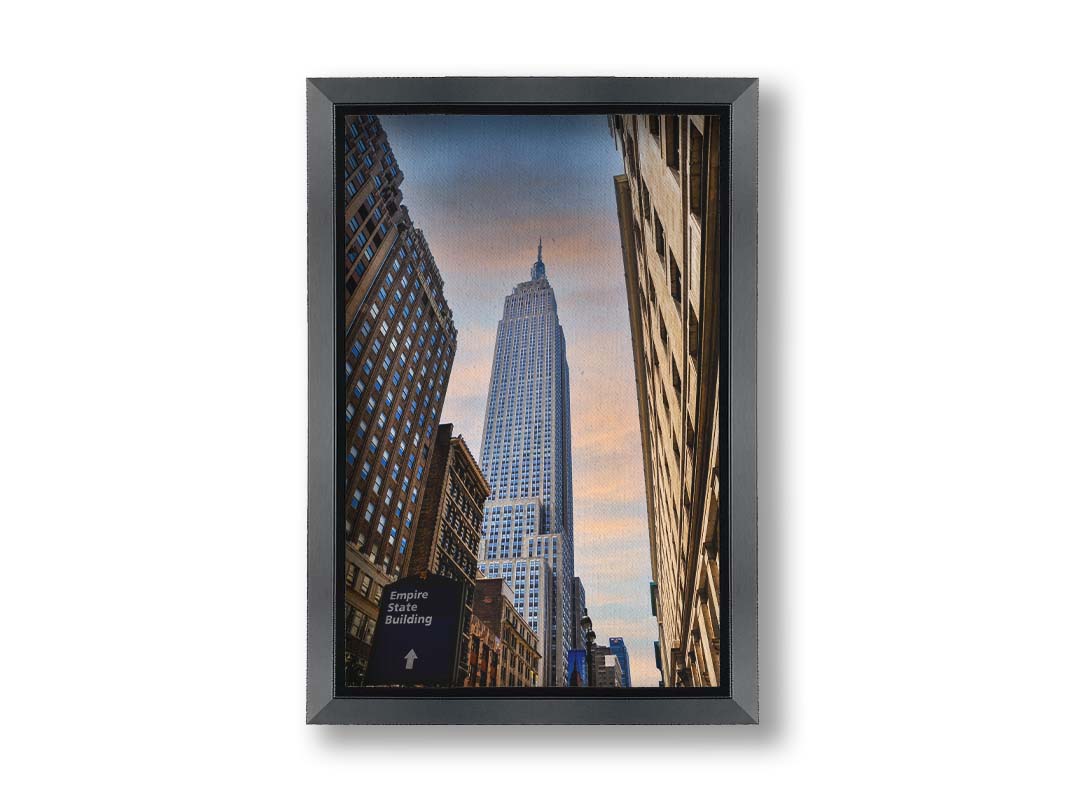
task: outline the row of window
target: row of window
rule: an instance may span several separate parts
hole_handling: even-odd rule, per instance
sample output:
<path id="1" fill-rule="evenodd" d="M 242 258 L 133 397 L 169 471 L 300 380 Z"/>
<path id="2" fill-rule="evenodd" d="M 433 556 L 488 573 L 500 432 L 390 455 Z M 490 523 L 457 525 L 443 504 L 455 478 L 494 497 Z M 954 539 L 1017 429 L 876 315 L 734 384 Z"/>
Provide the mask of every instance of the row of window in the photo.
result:
<path id="1" fill-rule="evenodd" d="M 381 277 L 382 282 L 357 330 L 349 331 L 349 356 L 345 367 L 350 376 L 350 399 L 346 406 L 350 441 L 346 458 L 353 487 L 345 525 L 350 539 L 387 573 L 398 573 L 412 537 L 419 497 L 419 491 L 435 430 L 453 349 L 445 340 L 439 320 L 423 313 L 427 300 L 417 305 L 417 296 L 425 290 L 412 262 L 418 261 L 419 275 L 426 274 L 419 249 L 409 235 L 396 251 L 397 256 Z"/>

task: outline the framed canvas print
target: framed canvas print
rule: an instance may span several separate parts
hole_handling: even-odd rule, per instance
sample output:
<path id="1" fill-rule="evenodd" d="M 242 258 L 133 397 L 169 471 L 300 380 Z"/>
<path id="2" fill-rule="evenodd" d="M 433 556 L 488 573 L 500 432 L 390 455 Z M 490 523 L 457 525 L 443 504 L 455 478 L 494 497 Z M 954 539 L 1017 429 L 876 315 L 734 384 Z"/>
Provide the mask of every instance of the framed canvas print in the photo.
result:
<path id="1" fill-rule="evenodd" d="M 754 79 L 441 78 L 308 80 L 309 431 L 307 720 L 312 723 L 697 724 L 757 722 L 756 383 L 756 158 L 757 84 Z"/>

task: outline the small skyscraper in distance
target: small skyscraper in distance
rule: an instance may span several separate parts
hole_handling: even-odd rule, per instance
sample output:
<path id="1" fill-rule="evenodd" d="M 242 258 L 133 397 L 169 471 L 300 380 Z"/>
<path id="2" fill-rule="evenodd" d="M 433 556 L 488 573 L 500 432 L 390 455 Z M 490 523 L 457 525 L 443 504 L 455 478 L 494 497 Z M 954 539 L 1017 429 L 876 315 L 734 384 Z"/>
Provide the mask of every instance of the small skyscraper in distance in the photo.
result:
<path id="1" fill-rule="evenodd" d="M 559 322 L 555 295 L 548 280 L 539 240 L 537 260 L 530 269 L 530 280 L 517 285 L 505 299 L 503 315 L 498 325 L 484 424 L 480 464 L 492 490 L 485 507 L 479 566 L 490 578 L 498 574 L 514 586 L 515 606 L 544 641 L 548 685 L 565 685 L 568 652 L 573 643 L 573 514 L 569 372 L 564 334 Z M 551 572 L 534 579 L 534 569 L 546 560 Z M 547 599 L 547 620 L 537 609 Z M 529 577 L 529 583 L 520 586 L 519 574 Z"/>
<path id="2" fill-rule="evenodd" d="M 585 612 L 587 605 L 585 588 L 580 577 L 576 575 L 573 579 L 572 604 L 572 626 L 575 638 L 572 646 L 577 647 L 584 647 L 584 641 L 579 641 L 581 638 L 581 629 L 580 622 Z"/>
<path id="3" fill-rule="evenodd" d="M 609 646 L 597 645 L 595 655 L 596 676 L 595 688 L 624 688 L 624 685 L 620 662 Z"/>
<path id="4" fill-rule="evenodd" d="M 609 650 L 615 655 L 621 671 L 621 686 L 624 688 L 631 688 L 631 683 L 628 653 L 623 637 L 609 637 Z"/>

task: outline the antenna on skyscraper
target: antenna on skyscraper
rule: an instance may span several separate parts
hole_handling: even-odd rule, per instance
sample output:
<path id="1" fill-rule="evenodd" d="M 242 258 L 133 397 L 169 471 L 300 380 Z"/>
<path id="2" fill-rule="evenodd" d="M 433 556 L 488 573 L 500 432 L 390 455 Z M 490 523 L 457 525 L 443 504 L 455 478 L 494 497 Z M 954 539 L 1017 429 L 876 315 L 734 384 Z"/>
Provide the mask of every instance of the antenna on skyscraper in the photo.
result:
<path id="1" fill-rule="evenodd" d="M 537 260 L 531 269 L 531 280 L 538 280 L 545 277 L 545 267 L 542 258 L 542 240 L 539 235 L 538 250 L 538 255 Z"/>

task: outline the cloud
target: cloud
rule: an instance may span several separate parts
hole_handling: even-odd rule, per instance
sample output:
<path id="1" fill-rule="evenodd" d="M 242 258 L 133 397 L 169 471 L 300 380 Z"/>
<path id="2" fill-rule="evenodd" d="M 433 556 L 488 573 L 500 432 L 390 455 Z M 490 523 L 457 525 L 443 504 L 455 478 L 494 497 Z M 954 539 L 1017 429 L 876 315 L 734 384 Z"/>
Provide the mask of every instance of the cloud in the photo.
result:
<path id="1" fill-rule="evenodd" d="M 464 359 L 457 358 L 456 364 L 453 368 L 449 380 L 448 395 L 460 399 L 479 397 L 484 405 L 487 396 L 492 362 L 491 357 L 475 360 L 470 358 Z"/>
<path id="2" fill-rule="evenodd" d="M 624 549 L 635 544 L 631 541 L 620 540 L 620 534 L 647 527 L 647 518 L 643 515 L 630 514 L 618 515 L 603 513 L 593 518 L 576 522 L 576 529 L 584 538 L 590 537 L 597 543 L 597 547 L 607 550 L 616 549 Z"/>
<path id="3" fill-rule="evenodd" d="M 601 406 L 587 406 L 580 409 L 578 417 L 572 420 L 572 449 L 582 451 L 583 455 L 596 456 L 603 456 L 616 454 L 634 449 L 639 453 L 639 431 L 636 419 L 630 420 L 628 416 L 615 413 L 616 407 L 609 397 L 605 397 Z"/>
<path id="4" fill-rule="evenodd" d="M 636 493 L 643 491 L 641 469 L 630 464 L 620 465 L 620 471 L 606 476 L 601 476 L 596 480 L 585 480 L 575 487 L 575 502 L 586 509 L 604 505 L 632 501 Z"/>

